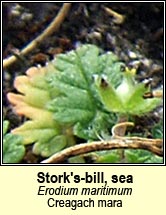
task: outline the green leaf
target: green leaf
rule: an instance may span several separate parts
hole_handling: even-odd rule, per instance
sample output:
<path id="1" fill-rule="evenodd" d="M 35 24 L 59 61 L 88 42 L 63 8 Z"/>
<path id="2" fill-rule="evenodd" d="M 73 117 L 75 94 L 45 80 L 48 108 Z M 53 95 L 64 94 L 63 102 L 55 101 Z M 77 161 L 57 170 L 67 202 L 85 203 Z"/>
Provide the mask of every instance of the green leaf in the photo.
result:
<path id="1" fill-rule="evenodd" d="M 160 157 L 156 155 L 152 155 L 147 161 L 144 162 L 147 163 L 154 163 L 152 164 L 157 163 L 163 163 L 163 157 Z"/>
<path id="2" fill-rule="evenodd" d="M 151 89 L 147 89 L 146 85 L 143 83 L 137 83 L 134 79 L 133 71 L 128 69 L 123 73 L 123 77 L 121 82 L 117 87 L 113 86 L 111 82 L 101 78 L 96 79 L 96 85 L 101 99 L 107 110 L 121 114 L 122 113 L 128 115 L 128 114 L 133 115 L 142 115 L 153 110 L 155 108 L 161 103 L 161 99 L 159 98 L 149 98 L 145 99 L 143 95 Z"/>
<path id="3" fill-rule="evenodd" d="M 8 121 L 4 121 L 3 124 L 3 129 L 4 133 L 3 140 L 3 163 L 19 163 L 23 157 L 25 153 L 25 148 L 22 144 L 22 137 L 17 135 L 12 135 L 14 134 L 8 133 L 6 134 L 8 127 L 9 123 Z"/>
<path id="4" fill-rule="evenodd" d="M 41 156 L 46 157 L 49 155 L 53 155 L 52 154 L 57 152 L 63 149 L 67 144 L 67 140 L 65 136 L 63 135 L 58 135 L 60 136 L 55 135 L 51 137 L 49 136 L 47 136 L 47 140 L 43 141 L 41 139 L 37 141 L 33 148 L 33 152 L 36 154 L 41 154 Z"/>
<path id="5" fill-rule="evenodd" d="M 156 124 L 152 129 L 152 134 L 153 138 L 157 138 L 155 139 L 159 138 L 163 138 L 163 120 L 160 120 L 159 123 Z"/>
<path id="6" fill-rule="evenodd" d="M 81 163 L 85 163 L 85 159 L 83 157 L 79 156 L 75 156 L 68 159 L 69 164 L 70 163 L 77 163 L 75 164 Z"/>
<path id="7" fill-rule="evenodd" d="M 152 154 L 147 151 L 143 150 L 139 150 L 140 149 L 136 150 L 125 150 L 125 158 L 128 164 L 129 163 L 144 163 L 146 161 L 150 158 Z"/>
<path id="8" fill-rule="evenodd" d="M 66 54 L 59 54 L 53 62 L 53 64 L 57 72 L 56 76 L 51 75 L 47 77 L 47 79 L 51 87 L 55 89 L 59 94 L 56 98 L 49 102 L 47 107 L 50 111 L 54 112 L 54 119 L 60 123 L 67 124 L 73 126 L 74 135 L 78 136 L 85 139 L 98 139 L 97 134 L 100 129 L 100 133 L 110 128 L 113 125 L 110 122 L 111 113 L 107 112 L 105 107 L 102 104 L 96 88 L 96 84 L 94 82 L 94 77 L 97 75 L 101 76 L 102 75 L 108 76 L 113 85 L 116 86 L 121 80 L 122 75 L 121 70 L 122 63 L 118 61 L 117 57 L 110 52 L 103 54 L 100 49 L 93 45 L 84 45 L 77 49 L 76 51 L 72 51 Z M 100 121 L 101 125 L 99 125 L 98 120 Z M 98 124 L 100 128 L 97 128 L 97 123 Z"/>
<path id="9" fill-rule="evenodd" d="M 17 89 L 21 94 L 8 93 L 8 98 L 14 105 L 15 110 L 19 115 L 23 115 L 30 119 L 20 126 L 11 131 L 13 134 L 17 134 L 23 138 L 23 144 L 34 144 L 33 148 L 33 152 L 38 155 L 42 155 L 43 157 L 47 157 L 61 150 L 67 146 L 73 145 L 75 142 L 73 135 L 69 130 L 72 130 L 67 126 L 63 125 L 59 125 L 56 120 L 54 120 L 53 114 L 47 107 L 49 101 L 58 95 L 58 92 L 51 88 L 46 80 L 46 78 L 49 72 L 53 75 L 57 75 L 55 69 L 50 63 L 46 68 L 31 68 L 26 72 L 28 76 L 18 76 L 15 80 L 14 84 Z"/>
<path id="10" fill-rule="evenodd" d="M 114 88 L 113 88 L 111 84 L 107 83 L 108 82 L 103 79 L 98 77 L 98 79 L 96 79 L 96 85 L 100 93 L 100 95 L 101 99 L 105 106 L 107 110 L 114 112 L 123 112 L 124 109 L 123 104 L 120 99 Z"/>
<path id="11" fill-rule="evenodd" d="M 4 136 L 7 132 L 9 125 L 9 121 L 5 120 L 3 122 L 3 134 Z"/>
<path id="12" fill-rule="evenodd" d="M 103 151 L 95 153 L 96 155 L 95 154 L 96 160 L 95 158 L 95 163 L 119 163 L 120 159 L 120 157 L 118 153 L 117 154 L 117 150 L 114 150 L 110 151 Z"/>
<path id="13" fill-rule="evenodd" d="M 161 163 L 163 162 L 163 158 L 156 155 L 146 150 L 138 149 L 136 150 L 125 150 L 125 158 L 128 164 L 129 163 Z"/>

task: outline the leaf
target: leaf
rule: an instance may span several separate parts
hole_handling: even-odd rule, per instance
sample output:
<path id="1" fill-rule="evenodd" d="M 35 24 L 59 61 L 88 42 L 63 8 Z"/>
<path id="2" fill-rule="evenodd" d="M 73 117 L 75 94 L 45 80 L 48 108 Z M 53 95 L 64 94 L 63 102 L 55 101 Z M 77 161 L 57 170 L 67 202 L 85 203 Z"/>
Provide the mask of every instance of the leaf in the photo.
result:
<path id="1" fill-rule="evenodd" d="M 146 99 L 143 97 L 145 93 L 149 90 L 144 83 L 137 83 L 134 79 L 133 72 L 128 69 L 123 73 L 123 77 L 121 82 L 118 87 L 113 86 L 109 81 L 104 80 L 100 78 L 100 79 L 96 80 L 96 85 L 101 99 L 107 110 L 121 114 L 122 113 L 128 115 L 128 114 L 133 115 L 142 115 L 153 110 L 155 108 L 161 103 L 161 99 L 159 98 L 150 98 Z"/>
<path id="2" fill-rule="evenodd" d="M 113 88 L 111 84 L 107 83 L 104 79 L 98 77 L 98 81 L 96 78 L 96 85 L 98 88 L 100 93 L 101 99 L 107 109 L 107 110 L 111 110 L 113 112 L 123 112 L 124 109 L 123 104 L 114 88 Z"/>
<path id="3" fill-rule="evenodd" d="M 127 163 L 145 163 L 145 161 L 146 161 L 153 155 L 147 151 L 143 150 L 139 150 L 139 149 L 137 150 L 125 150 L 125 158 L 127 161 Z"/>
<path id="4" fill-rule="evenodd" d="M 161 163 L 163 162 L 163 158 L 156 155 L 150 152 L 145 150 L 138 149 L 136 150 L 125 150 L 125 158 L 128 164 L 129 163 Z"/>
<path id="5" fill-rule="evenodd" d="M 97 152 L 96 155 L 95 163 L 119 163 L 120 161 L 120 157 L 118 153 L 117 154 L 117 150 L 113 150 L 111 151 L 107 151 Z"/>
<path id="6" fill-rule="evenodd" d="M 3 163 L 19 163 L 23 157 L 25 153 L 25 148 L 22 144 L 22 137 L 17 135 L 12 135 L 14 134 L 8 133 L 6 134 L 8 127 L 9 123 L 8 121 L 4 121 L 3 124 L 4 135 L 3 138 Z"/>
<path id="7" fill-rule="evenodd" d="M 23 137 L 23 144 L 29 144 L 34 143 L 33 151 L 35 154 L 39 154 L 45 157 L 49 156 L 58 151 L 69 145 L 69 146 L 75 143 L 74 137 L 71 138 L 72 134 L 66 134 L 69 128 L 64 126 L 65 125 L 60 125 L 54 120 L 53 113 L 47 109 L 47 103 L 59 92 L 52 91 L 52 90 L 46 80 L 46 77 L 50 71 L 54 76 L 56 72 L 53 66 L 48 64 L 47 69 L 43 68 L 34 68 L 36 67 L 31 68 L 26 72 L 27 76 L 18 76 L 15 80 L 14 84 L 16 88 L 22 94 L 9 93 L 7 95 L 10 102 L 14 105 L 14 109 L 19 115 L 23 115 L 31 119 L 27 121 L 19 127 L 12 130 L 12 133 L 19 135 Z M 66 138 L 70 139 L 70 143 Z"/>
<path id="8" fill-rule="evenodd" d="M 71 146 L 70 145 L 73 141 L 73 139 L 65 136 L 66 135 L 54 135 L 50 137 L 49 135 L 46 135 L 47 139 L 45 137 L 45 141 L 42 141 L 40 138 L 35 144 L 33 148 L 33 152 L 36 154 L 41 154 L 41 156 L 46 157 L 50 154 L 52 155 L 54 151 L 54 153 L 55 153 L 61 150 L 67 146 Z"/>
<path id="9" fill-rule="evenodd" d="M 83 157 L 79 156 L 75 156 L 68 159 L 69 164 L 70 163 L 74 163 L 78 164 L 81 163 L 85 163 L 85 159 Z"/>
<path id="10" fill-rule="evenodd" d="M 5 120 L 3 122 L 3 134 L 4 136 L 7 132 L 9 125 L 9 121 Z"/>
<path id="11" fill-rule="evenodd" d="M 160 120 L 152 129 L 152 136 L 157 139 L 158 138 L 163 138 L 163 120 Z"/>
<path id="12" fill-rule="evenodd" d="M 72 51 L 66 54 L 59 54 L 53 62 L 53 64 L 57 72 L 56 76 L 49 75 L 47 79 L 50 84 L 59 94 L 56 98 L 49 102 L 48 106 L 49 110 L 54 111 L 54 118 L 58 123 L 62 123 L 67 124 L 73 126 L 74 135 L 78 136 L 85 139 L 98 139 L 96 134 L 100 129 L 100 133 L 105 130 L 106 130 L 112 126 L 110 123 L 111 113 L 107 112 L 101 102 L 98 94 L 96 88 L 96 86 L 92 78 L 97 75 L 104 75 L 109 77 L 115 86 L 121 79 L 121 67 L 122 63 L 118 61 L 117 57 L 111 53 L 102 54 L 100 50 L 96 46 L 92 45 L 85 45 L 75 50 L 77 51 Z M 96 123 L 99 118 L 102 125 L 96 130 Z M 112 70 L 112 73 L 109 72 Z M 104 123 L 104 127 L 102 126 Z"/>
<path id="13" fill-rule="evenodd" d="M 147 161 L 144 162 L 147 163 L 154 163 L 152 164 L 159 163 L 163 163 L 164 161 L 163 162 L 163 157 L 160 157 L 156 155 L 152 155 Z"/>

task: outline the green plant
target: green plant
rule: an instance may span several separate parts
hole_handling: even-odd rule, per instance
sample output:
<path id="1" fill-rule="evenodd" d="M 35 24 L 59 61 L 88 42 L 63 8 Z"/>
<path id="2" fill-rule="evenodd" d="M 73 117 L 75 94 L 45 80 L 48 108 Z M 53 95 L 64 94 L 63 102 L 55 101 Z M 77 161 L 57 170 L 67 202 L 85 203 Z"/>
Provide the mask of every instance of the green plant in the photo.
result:
<path id="1" fill-rule="evenodd" d="M 5 120 L 4 122 L 3 120 L 3 163 L 19 163 L 23 157 L 25 153 L 25 148 L 23 144 L 22 146 L 22 137 L 20 136 L 9 133 L 7 133 L 8 128 L 9 124 L 9 122 Z"/>
<path id="2" fill-rule="evenodd" d="M 163 120 L 161 120 L 156 124 L 155 123 L 155 127 L 154 125 L 152 129 L 152 134 L 154 138 L 163 138 Z"/>
<path id="3" fill-rule="evenodd" d="M 55 74 L 55 69 L 51 64 L 46 68 L 36 69 L 38 68 L 32 68 L 27 71 L 27 76 L 20 76 L 15 79 L 15 86 L 19 92 L 23 94 L 17 94 L 9 93 L 8 96 L 9 100 L 15 105 L 15 110 L 19 115 L 23 115 L 31 119 L 27 121 L 21 126 L 13 130 L 12 133 L 21 135 L 23 137 L 23 141 L 24 145 L 34 143 L 33 152 L 36 154 L 40 154 L 43 156 L 48 156 L 57 151 L 59 151 L 65 147 L 73 144 L 74 138 L 72 133 L 69 127 L 58 124 L 54 119 L 53 112 L 49 111 L 47 107 L 48 103 L 56 96 L 56 92 L 52 91 L 47 82 L 46 78 L 49 73 Z"/>
<path id="4" fill-rule="evenodd" d="M 150 92 L 150 87 L 148 86 L 144 83 L 137 83 L 134 78 L 135 74 L 135 70 L 131 69 L 133 70 L 126 69 L 126 70 L 123 74 L 123 78 L 121 84 L 116 87 L 114 87 L 109 79 L 107 81 L 99 77 L 96 81 L 100 96 L 103 103 L 108 110 L 114 112 L 127 115 L 144 115 L 144 114 L 149 112 L 155 108 L 156 106 L 160 104 L 161 100 L 158 98 L 149 99 L 145 99 L 144 96 L 146 93 Z"/>
<path id="5" fill-rule="evenodd" d="M 145 150 L 141 150 L 142 149 L 138 150 L 126 150 L 125 153 L 126 163 L 162 163 L 163 161 L 163 159 L 161 157 L 157 156 L 152 153 Z"/>
<path id="6" fill-rule="evenodd" d="M 87 141 L 92 140 L 97 140 L 100 135 L 107 135 L 111 129 L 116 123 L 118 114 L 143 114 L 152 110 L 160 103 L 160 99 L 156 98 L 146 99 L 143 98 L 144 94 L 150 90 L 144 83 L 137 83 L 134 79 L 133 70 L 122 71 L 125 66 L 112 52 L 104 52 L 94 45 L 83 45 L 76 50 L 63 54 L 56 55 L 56 58 L 45 67 L 41 68 L 32 68 L 27 71 L 25 76 L 20 76 L 15 79 L 15 87 L 21 94 L 8 93 L 8 100 L 13 104 L 16 112 L 31 119 L 11 132 L 21 135 L 24 139 L 24 144 L 34 143 L 33 152 L 47 157 L 61 150 L 66 147 L 76 144 L 76 137 L 82 138 Z"/>

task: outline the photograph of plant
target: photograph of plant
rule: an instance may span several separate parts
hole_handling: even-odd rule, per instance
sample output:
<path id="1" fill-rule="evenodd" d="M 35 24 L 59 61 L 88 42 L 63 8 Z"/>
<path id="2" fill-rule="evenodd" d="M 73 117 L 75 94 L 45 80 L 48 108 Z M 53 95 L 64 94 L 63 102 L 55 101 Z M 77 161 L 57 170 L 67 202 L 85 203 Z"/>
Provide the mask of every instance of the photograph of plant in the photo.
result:
<path id="1" fill-rule="evenodd" d="M 39 9 L 39 3 L 7 3 L 3 2 L 2 6 L 3 24 L 3 113 L 3 140 L 2 147 L 3 151 L 2 164 L 47 164 L 52 163 L 81 164 L 160 164 L 164 163 L 163 128 L 163 63 L 164 49 L 163 45 L 164 11 L 164 6 L 163 2 L 131 3 L 108 3 L 57 3 L 43 2 Z"/>

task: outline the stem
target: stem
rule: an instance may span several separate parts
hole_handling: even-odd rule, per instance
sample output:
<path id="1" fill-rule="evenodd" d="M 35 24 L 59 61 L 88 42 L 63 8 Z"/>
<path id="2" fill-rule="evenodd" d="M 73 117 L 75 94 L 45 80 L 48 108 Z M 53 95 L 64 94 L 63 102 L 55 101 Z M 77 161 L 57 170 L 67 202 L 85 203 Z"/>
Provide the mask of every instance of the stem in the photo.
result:
<path id="1" fill-rule="evenodd" d="M 46 29 L 36 38 L 32 41 L 24 48 L 20 51 L 19 55 L 22 56 L 26 55 L 27 54 L 39 45 L 46 37 L 50 36 L 53 32 L 57 31 L 67 15 L 71 5 L 71 3 L 64 3 L 62 7 L 57 15 Z M 13 55 L 8 58 L 3 60 L 3 68 L 5 68 L 9 66 L 17 60 L 17 57 Z"/>
<path id="2" fill-rule="evenodd" d="M 126 132 L 127 126 L 125 123 L 124 126 L 121 126 L 117 127 L 116 132 L 116 136 L 123 137 L 124 137 Z M 125 150 L 123 149 L 119 149 L 118 152 L 120 159 L 121 162 L 124 163 L 125 163 Z M 118 121 L 117 124 L 124 122 L 128 122 L 128 116 L 126 115 L 119 115 Z"/>
<path id="3" fill-rule="evenodd" d="M 88 143 L 84 143 L 73 146 L 63 150 L 60 152 L 53 155 L 49 158 L 45 160 L 44 160 L 40 163 L 62 163 L 67 159 L 73 156 L 79 155 L 95 151 L 107 150 L 120 149 L 124 150 L 125 149 L 144 149 L 150 151 L 155 154 L 159 156 L 163 156 L 163 151 L 162 147 L 163 141 L 162 139 L 152 139 L 136 137 L 123 137 L 121 138 L 113 139 L 109 141 L 99 141 Z"/>

